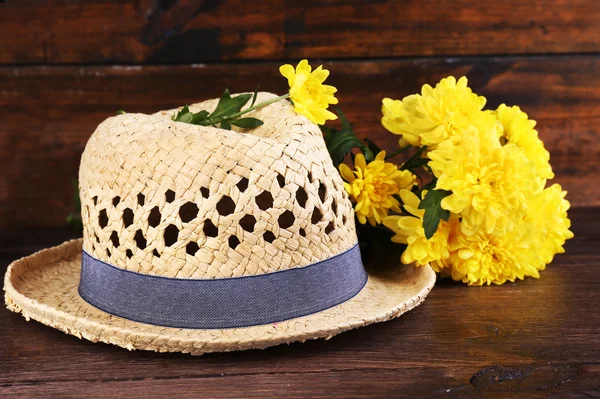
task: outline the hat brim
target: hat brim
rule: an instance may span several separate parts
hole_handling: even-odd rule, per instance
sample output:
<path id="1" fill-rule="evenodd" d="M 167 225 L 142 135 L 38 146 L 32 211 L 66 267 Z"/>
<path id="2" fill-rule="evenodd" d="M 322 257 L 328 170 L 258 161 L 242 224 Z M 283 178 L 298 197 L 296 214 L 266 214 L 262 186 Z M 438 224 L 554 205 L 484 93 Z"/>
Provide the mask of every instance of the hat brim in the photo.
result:
<path id="1" fill-rule="evenodd" d="M 133 321 L 108 314 L 87 303 L 78 294 L 81 263 L 82 239 L 65 242 L 58 246 L 46 249 L 16 261 L 9 266 L 4 282 L 5 298 L 8 309 L 23 315 L 27 320 L 33 319 L 69 334 L 95 342 L 105 342 L 129 349 L 150 350 L 160 352 L 181 352 L 194 354 L 264 348 L 280 344 L 319 338 L 329 338 L 344 331 L 397 317 L 419 305 L 433 287 L 436 279 L 435 273 L 429 266 L 417 267 L 410 265 L 400 265 L 384 269 L 371 270 L 367 269 L 369 276 L 367 284 L 356 296 L 341 304 L 317 313 L 276 323 L 242 328 L 219 329 L 181 329 L 156 326 Z"/>

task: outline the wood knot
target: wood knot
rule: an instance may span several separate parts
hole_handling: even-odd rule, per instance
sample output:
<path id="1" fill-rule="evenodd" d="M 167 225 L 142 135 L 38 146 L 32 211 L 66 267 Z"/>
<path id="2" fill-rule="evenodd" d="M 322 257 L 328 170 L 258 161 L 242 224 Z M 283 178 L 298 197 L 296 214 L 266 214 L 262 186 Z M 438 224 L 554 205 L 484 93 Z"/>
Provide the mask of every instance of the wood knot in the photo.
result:
<path id="1" fill-rule="evenodd" d="M 485 368 L 474 374 L 470 379 L 470 383 L 477 388 L 492 391 L 511 391 L 515 392 L 520 391 L 545 390 L 573 380 L 578 375 L 578 371 L 574 365 L 566 364 L 553 365 L 549 365 L 516 367 L 507 367 L 498 365 Z"/>

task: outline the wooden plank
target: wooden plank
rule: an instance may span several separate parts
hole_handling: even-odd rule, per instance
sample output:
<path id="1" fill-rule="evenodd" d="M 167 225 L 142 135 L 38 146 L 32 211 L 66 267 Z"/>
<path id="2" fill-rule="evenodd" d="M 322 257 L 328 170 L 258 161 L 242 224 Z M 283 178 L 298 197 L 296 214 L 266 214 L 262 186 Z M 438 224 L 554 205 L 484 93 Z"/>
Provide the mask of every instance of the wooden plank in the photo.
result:
<path id="1" fill-rule="evenodd" d="M 387 57 L 437 55 L 457 55 L 598 52 L 600 48 L 600 10 L 595 0 L 474 1 L 469 0 L 385 1 L 370 2 L 333 0 L 316 2 L 273 0 L 254 2 L 235 0 L 216 2 L 181 0 L 170 1 L 136 0 L 113 1 L 99 0 L 88 2 L 22 0 L 0 3 L 0 38 L 0 64 L 113 63 L 195 63 L 211 61 L 269 59 Z"/>
<path id="2" fill-rule="evenodd" d="M 598 361 L 600 314 L 592 308 L 600 300 L 598 262 L 600 208 L 574 209 L 572 215 L 575 238 L 567 243 L 566 253 L 557 257 L 539 279 L 530 279 L 500 286 L 473 288 L 447 281 L 439 282 L 422 305 L 399 319 L 347 332 L 333 338 L 251 351 L 205 355 L 200 357 L 178 354 L 157 354 L 149 352 L 130 352 L 107 344 L 96 344 L 67 335 L 0 308 L 0 397 L 11 397 L 131 397 L 222 397 L 417 397 L 449 395 L 453 397 L 536 397 L 586 395 L 592 398 L 600 394 L 600 365 Z M 63 232 L 29 230 L 18 233 L 3 233 L 0 237 L 13 246 L 32 250 L 56 244 L 70 234 Z M 398 246 L 387 246 L 374 253 L 367 263 L 390 266 L 398 261 Z M 0 275 L 10 260 L 26 253 L 0 256 Z"/>
<path id="3" fill-rule="evenodd" d="M 71 180 L 76 178 L 80 155 L 89 136 L 103 119 L 122 109 L 132 112 L 152 112 L 218 96 L 226 86 L 233 91 L 251 91 L 259 83 L 263 90 L 281 93 L 286 91 L 286 82 L 278 73 L 278 63 L 255 64 L 128 67 L 55 67 L 0 68 L 0 104 L 2 111 L 0 122 L 0 161 L 4 171 L 0 176 L 0 227 L 25 226 L 61 226 L 72 205 Z M 385 97 L 400 98 L 419 90 L 422 84 L 435 82 L 447 75 L 466 75 L 477 92 L 487 97 L 492 108 L 501 103 L 518 104 L 537 121 L 540 133 L 550 151 L 558 182 L 570 191 L 569 198 L 575 207 L 600 205 L 600 186 L 591 183 L 600 177 L 596 158 L 600 152 L 600 94 L 595 88 L 600 87 L 600 58 L 595 56 L 562 57 L 445 59 L 378 61 L 347 61 L 326 63 L 332 72 L 330 82 L 339 88 L 340 106 L 354 125 L 360 137 L 369 137 L 389 150 L 396 146 L 397 137 L 384 130 L 379 123 L 381 99 Z"/>

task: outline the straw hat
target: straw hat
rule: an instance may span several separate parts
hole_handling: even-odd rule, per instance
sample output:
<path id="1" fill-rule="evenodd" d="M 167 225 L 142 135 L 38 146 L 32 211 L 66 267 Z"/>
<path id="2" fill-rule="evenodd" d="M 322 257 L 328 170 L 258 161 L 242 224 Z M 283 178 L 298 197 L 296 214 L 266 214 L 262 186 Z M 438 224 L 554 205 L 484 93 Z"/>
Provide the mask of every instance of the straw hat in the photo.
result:
<path id="1" fill-rule="evenodd" d="M 14 262 L 9 267 L 3 282 L 8 309 L 80 338 L 109 343 L 131 349 L 177 352 L 201 353 L 259 348 L 316 338 L 328 338 L 343 331 L 396 317 L 421 303 L 434 284 L 435 275 L 431 268 L 395 265 L 386 272 L 365 273 L 358 250 L 353 210 L 339 175 L 332 164 L 318 127 L 294 112 L 291 104 L 281 101 L 248 114 L 264 121 L 264 125 L 247 132 L 223 130 L 171 121 L 172 109 L 151 115 L 127 114 L 109 118 L 100 125 L 87 143 L 80 165 L 80 193 L 84 226 L 83 239 L 70 241 Z M 217 99 L 190 106 L 193 111 L 215 108 Z M 270 93 L 260 93 L 258 102 L 274 97 Z"/>

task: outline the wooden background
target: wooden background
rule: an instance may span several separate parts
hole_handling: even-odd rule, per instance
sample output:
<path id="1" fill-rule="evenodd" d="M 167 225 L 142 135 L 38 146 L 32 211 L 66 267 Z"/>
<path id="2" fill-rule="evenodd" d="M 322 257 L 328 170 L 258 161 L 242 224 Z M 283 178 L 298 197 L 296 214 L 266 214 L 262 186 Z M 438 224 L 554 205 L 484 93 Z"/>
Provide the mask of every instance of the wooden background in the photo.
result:
<path id="1" fill-rule="evenodd" d="M 111 1 L 48 1 L 8 0 L 0 6 L 0 228 L 61 227 L 73 205 L 71 181 L 76 178 L 79 159 L 88 137 L 102 120 L 121 108 L 131 112 L 150 112 L 218 96 L 226 86 L 232 91 L 251 91 L 259 83 L 263 90 L 284 93 L 287 82 L 278 74 L 278 65 L 307 57 L 315 64 L 323 62 L 331 71 L 330 83 L 339 88 L 340 105 L 361 136 L 375 139 L 391 150 L 397 139 L 379 125 L 381 99 L 388 96 L 399 99 L 448 75 L 466 75 L 475 91 L 487 97 L 491 108 L 501 103 L 518 104 L 538 122 L 540 134 L 549 149 L 557 180 L 564 186 L 574 207 L 600 206 L 598 155 L 600 151 L 600 5 L 597 0 L 510 0 L 349 1 L 231 0 L 219 1 L 161 0 Z"/>
<path id="2" fill-rule="evenodd" d="M 226 86 L 233 92 L 250 91 L 259 83 L 263 90 L 284 93 L 288 87 L 277 71 L 280 64 L 307 58 L 332 70 L 330 82 L 339 88 L 340 105 L 361 137 L 369 137 L 391 150 L 398 139 L 379 126 L 381 98 L 401 98 L 448 75 L 467 75 L 474 90 L 488 98 L 488 105 L 518 104 L 537 121 L 539 131 L 550 152 L 557 180 L 570 192 L 574 237 L 539 280 L 531 279 L 497 287 L 469 288 L 446 280 L 438 283 L 423 305 L 398 320 L 352 331 L 330 339 L 254 351 L 206 355 L 196 359 L 187 355 L 128 352 L 116 347 L 82 341 L 0 308 L 0 398 L 155 397 L 348 397 L 512 397 L 600 397 L 600 314 L 597 310 L 600 289 L 600 207 L 600 0 L 489 0 L 365 1 L 235 0 L 213 1 L 171 0 L 0 0 L 0 277 L 9 262 L 77 234 L 66 230 L 65 217 L 74 208 L 71 181 L 76 178 L 81 151 L 97 124 L 120 109 L 135 112 L 151 112 L 219 96 Z M 395 265 L 399 255 L 391 250 L 378 251 L 373 263 Z"/>

